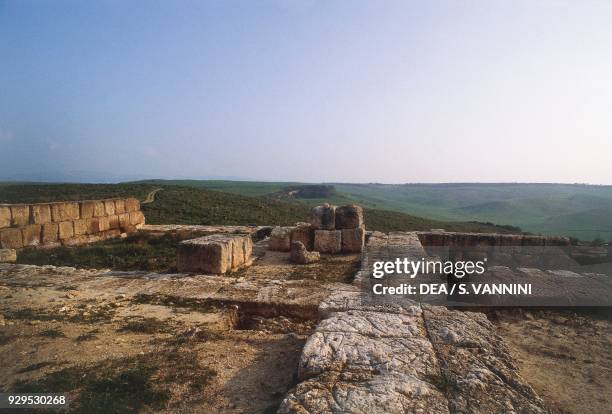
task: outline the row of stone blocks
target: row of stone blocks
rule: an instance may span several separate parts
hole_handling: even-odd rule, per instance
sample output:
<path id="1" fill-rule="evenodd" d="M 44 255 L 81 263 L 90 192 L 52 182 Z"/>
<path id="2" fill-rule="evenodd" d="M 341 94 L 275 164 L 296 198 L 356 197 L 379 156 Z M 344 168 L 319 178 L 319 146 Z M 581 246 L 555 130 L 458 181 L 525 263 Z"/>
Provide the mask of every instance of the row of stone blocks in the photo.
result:
<path id="1" fill-rule="evenodd" d="M 144 224 L 145 219 L 138 200 L 134 198 L 121 199 L 91 200 L 76 202 L 66 202 L 10 205 L 6 204 L 0 205 L 0 248 L 20 249 L 24 247 L 37 246 L 78 245 L 119 236 L 122 233 L 133 231 Z"/>
<path id="2" fill-rule="evenodd" d="M 222 235 L 211 235 L 184 241 L 179 244 L 177 251 L 177 267 L 179 272 L 186 273 L 203 273 L 222 274 L 236 270 L 251 263 L 251 257 L 253 249 L 253 244 L 250 235 Z"/>
<path id="3" fill-rule="evenodd" d="M 275 227 L 270 236 L 269 249 L 276 251 L 290 251 L 292 243 L 298 241 L 303 243 L 307 250 L 323 253 L 360 253 L 363 249 L 365 238 L 365 227 L 363 221 L 363 211 L 361 207 L 352 205 L 337 207 L 326 204 L 313 208 L 310 223 L 297 223 L 296 226 Z"/>

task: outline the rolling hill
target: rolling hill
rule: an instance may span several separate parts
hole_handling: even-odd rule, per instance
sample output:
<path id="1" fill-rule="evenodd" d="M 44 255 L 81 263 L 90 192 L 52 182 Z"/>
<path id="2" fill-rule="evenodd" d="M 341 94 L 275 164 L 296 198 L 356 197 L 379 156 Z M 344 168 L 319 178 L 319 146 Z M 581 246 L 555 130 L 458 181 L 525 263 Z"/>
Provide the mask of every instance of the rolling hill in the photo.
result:
<path id="1" fill-rule="evenodd" d="M 612 239 L 612 226 L 609 219 L 612 215 L 612 186 L 601 186 L 577 184 L 498 184 L 476 183 L 424 184 L 363 184 L 327 183 L 336 189 L 330 197 L 304 199 L 298 200 L 309 205 L 327 202 L 335 204 L 356 203 L 370 209 L 394 211 L 438 221 L 453 222 L 490 222 L 502 225 L 516 226 L 533 233 L 568 235 L 587 241 L 599 237 L 608 240 Z M 145 181 L 150 184 L 168 183 L 184 185 L 202 189 L 211 189 L 228 193 L 278 199 L 287 189 L 306 184 L 295 183 L 234 181 L 169 181 Z"/>
<path id="2" fill-rule="evenodd" d="M 105 184 L 0 184 L 0 203 L 42 202 L 104 198 L 120 196 L 134 196 L 143 201 L 153 189 L 161 188 L 152 203 L 141 205 L 149 224 L 208 224 L 231 225 L 291 225 L 297 222 L 306 220 L 309 216 L 311 199 L 306 203 L 295 201 L 284 201 L 274 200 L 267 197 L 255 197 L 189 186 L 168 185 L 157 182 L 120 184 L 113 185 Z M 455 231 L 496 232 L 509 232 L 506 229 L 487 224 L 464 222 L 450 222 L 428 219 L 393 211 L 365 208 L 367 229 L 383 231 L 427 230 L 433 228 L 442 228 Z"/>

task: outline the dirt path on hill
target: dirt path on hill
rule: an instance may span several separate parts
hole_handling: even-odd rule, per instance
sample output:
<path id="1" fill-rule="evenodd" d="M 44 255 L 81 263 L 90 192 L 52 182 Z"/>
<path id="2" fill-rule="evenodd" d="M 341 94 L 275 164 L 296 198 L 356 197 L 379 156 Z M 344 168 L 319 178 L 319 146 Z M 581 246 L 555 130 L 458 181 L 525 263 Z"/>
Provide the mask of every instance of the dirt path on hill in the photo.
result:
<path id="1" fill-rule="evenodd" d="M 152 190 L 146 197 L 144 201 L 141 202 L 141 204 L 149 204 L 155 201 L 155 196 L 158 192 L 162 190 L 162 188 L 159 188 Z"/>

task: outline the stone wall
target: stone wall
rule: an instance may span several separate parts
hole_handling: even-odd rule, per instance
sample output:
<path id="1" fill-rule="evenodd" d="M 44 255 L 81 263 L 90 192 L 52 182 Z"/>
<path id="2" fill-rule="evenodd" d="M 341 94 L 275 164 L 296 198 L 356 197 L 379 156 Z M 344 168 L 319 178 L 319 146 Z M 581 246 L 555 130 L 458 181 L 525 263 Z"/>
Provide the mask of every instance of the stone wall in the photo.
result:
<path id="1" fill-rule="evenodd" d="M 64 245 L 78 245 L 120 236 L 120 234 L 134 231 L 145 223 L 145 218 L 140 209 L 140 202 L 134 198 L 113 199 L 27 204 L 0 204 L 0 248 L 11 249 L 20 249 L 24 247 L 38 246 L 49 247 Z"/>

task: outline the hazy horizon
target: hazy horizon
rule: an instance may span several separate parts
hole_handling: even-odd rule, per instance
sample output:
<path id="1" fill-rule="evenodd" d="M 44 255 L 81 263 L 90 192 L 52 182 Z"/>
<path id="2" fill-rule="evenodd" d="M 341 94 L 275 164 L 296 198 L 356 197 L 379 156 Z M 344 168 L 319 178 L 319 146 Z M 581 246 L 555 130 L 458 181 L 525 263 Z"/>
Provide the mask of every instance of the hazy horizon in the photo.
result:
<path id="1" fill-rule="evenodd" d="M 529 1 L 407 2 L 276 0 L 257 2 L 104 2 L 0 0 L 0 163 L 0 180 L 12 177 L 70 177 L 74 172 L 99 179 L 118 177 L 234 177 L 257 181 L 415 184 L 422 183 L 567 183 L 612 184 L 612 121 L 609 114 L 612 101 L 612 2 Z"/>

